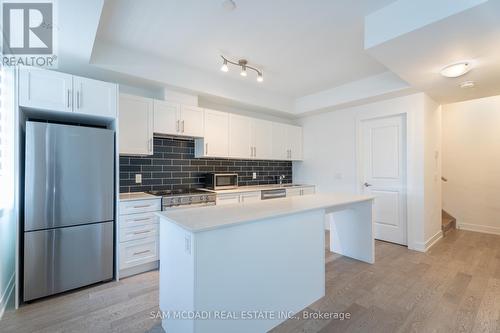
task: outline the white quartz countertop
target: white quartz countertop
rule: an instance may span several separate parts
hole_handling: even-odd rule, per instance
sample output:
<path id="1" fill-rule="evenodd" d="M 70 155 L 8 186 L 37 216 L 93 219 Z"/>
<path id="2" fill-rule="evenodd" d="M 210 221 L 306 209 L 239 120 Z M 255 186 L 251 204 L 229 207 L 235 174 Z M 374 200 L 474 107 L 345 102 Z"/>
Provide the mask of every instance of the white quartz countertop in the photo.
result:
<path id="1" fill-rule="evenodd" d="M 316 185 L 304 184 L 292 184 L 295 186 L 290 186 L 286 184 L 281 185 L 277 184 L 268 184 L 266 185 L 259 185 L 241 186 L 237 188 L 233 189 L 211 190 L 212 189 L 200 188 L 200 190 L 206 191 L 218 194 L 225 194 L 245 192 L 249 192 L 265 190 L 278 189 L 289 189 L 305 187 L 313 187 Z"/>
<path id="2" fill-rule="evenodd" d="M 119 197 L 120 201 L 128 201 L 141 200 L 160 199 L 161 197 L 142 192 L 131 192 L 129 193 L 120 193 Z"/>
<path id="3" fill-rule="evenodd" d="M 256 202 L 216 206 L 210 206 L 198 208 L 190 208 L 166 211 L 156 213 L 162 220 L 165 219 L 176 224 L 188 231 L 193 232 L 199 232 L 217 229 L 260 220 L 278 217 L 319 209 L 332 208 L 361 202 L 373 200 L 373 196 L 345 194 L 335 194 L 315 194 L 276 199 L 265 200 Z"/>

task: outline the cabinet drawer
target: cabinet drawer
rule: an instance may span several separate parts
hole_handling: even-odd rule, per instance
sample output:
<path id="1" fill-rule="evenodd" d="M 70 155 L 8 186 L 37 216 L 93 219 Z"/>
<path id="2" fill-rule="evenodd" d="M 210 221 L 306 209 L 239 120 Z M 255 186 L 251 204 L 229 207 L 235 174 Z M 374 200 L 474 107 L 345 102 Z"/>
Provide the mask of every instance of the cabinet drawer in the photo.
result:
<path id="1" fill-rule="evenodd" d="M 308 187 L 303 187 L 302 190 L 302 195 L 315 194 L 315 188 L 314 186 L 310 186 Z"/>
<path id="2" fill-rule="evenodd" d="M 289 197 L 296 196 L 300 196 L 302 192 L 301 190 L 303 190 L 300 188 L 295 188 L 291 189 L 286 189 L 286 196 Z"/>
<path id="3" fill-rule="evenodd" d="M 120 227 L 120 243 L 135 240 L 147 238 L 151 237 L 155 237 L 155 239 L 158 239 L 158 224 L 153 223 L 151 224 L 147 224 L 132 226 L 124 227 Z"/>
<path id="4" fill-rule="evenodd" d="M 219 193 L 216 197 L 216 205 L 221 205 L 236 204 L 240 202 L 240 195 L 238 194 L 233 194 L 219 195 Z"/>
<path id="5" fill-rule="evenodd" d="M 134 214 L 139 213 L 152 212 L 157 211 L 161 211 L 161 198 L 158 199 L 148 200 L 126 201 L 120 202 L 120 215 Z"/>
<path id="6" fill-rule="evenodd" d="M 125 215 L 121 215 L 119 218 L 119 223 L 120 229 L 125 228 L 138 226 L 152 224 L 158 224 L 159 219 L 155 214 L 155 212 L 150 212 L 146 213 L 133 214 Z"/>
<path id="7" fill-rule="evenodd" d="M 120 270 L 132 267 L 154 261 L 158 260 L 158 242 L 156 237 L 150 237 L 144 239 L 122 243 L 120 243 Z"/>
<path id="8" fill-rule="evenodd" d="M 260 201 L 261 199 L 261 192 L 259 191 L 255 191 L 257 192 L 252 192 L 242 193 L 240 196 L 240 200 L 242 203 L 246 203 Z"/>

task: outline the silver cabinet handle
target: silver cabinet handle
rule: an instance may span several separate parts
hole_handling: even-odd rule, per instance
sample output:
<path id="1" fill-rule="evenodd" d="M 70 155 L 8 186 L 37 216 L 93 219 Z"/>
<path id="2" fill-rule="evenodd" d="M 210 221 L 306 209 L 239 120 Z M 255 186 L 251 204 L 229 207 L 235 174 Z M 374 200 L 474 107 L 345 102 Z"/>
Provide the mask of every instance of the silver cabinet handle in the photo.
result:
<path id="1" fill-rule="evenodd" d="M 254 147 L 254 157 L 256 157 L 256 147 Z"/>
<path id="2" fill-rule="evenodd" d="M 251 157 L 253 157 L 253 148 L 251 145 L 250 148 Z"/>
<path id="3" fill-rule="evenodd" d="M 150 250 L 146 250 L 144 251 L 134 252 L 134 255 L 138 255 L 143 254 L 150 252 Z"/>
<path id="4" fill-rule="evenodd" d="M 176 122 L 176 132 L 179 132 L 180 130 L 180 126 L 179 125 L 180 121 L 178 119 Z"/>
<path id="5" fill-rule="evenodd" d="M 136 235 L 143 234 L 151 232 L 151 230 L 144 230 L 146 231 L 135 232 L 132 234 Z"/>
<path id="6" fill-rule="evenodd" d="M 208 143 L 205 143 L 205 155 L 208 155 Z"/>
<path id="7" fill-rule="evenodd" d="M 141 218 L 137 219 L 132 220 L 136 222 L 142 221 L 146 221 L 151 219 L 149 218 Z"/>
<path id="8" fill-rule="evenodd" d="M 81 92 L 77 91 L 77 109 L 81 108 L 80 107 L 80 93 Z"/>
<path id="9" fill-rule="evenodd" d="M 153 140 L 151 137 L 148 141 L 149 152 L 153 152 Z"/>
<path id="10" fill-rule="evenodd" d="M 67 93 L 67 107 L 70 108 L 70 91 L 68 88 Z"/>
<path id="11" fill-rule="evenodd" d="M 369 187 L 373 185 L 366 182 L 364 184 L 365 187 Z"/>
<path id="12" fill-rule="evenodd" d="M 184 121 L 183 119 L 181 123 L 182 127 L 182 133 L 184 133 L 184 127 L 185 129 L 184 125 Z"/>

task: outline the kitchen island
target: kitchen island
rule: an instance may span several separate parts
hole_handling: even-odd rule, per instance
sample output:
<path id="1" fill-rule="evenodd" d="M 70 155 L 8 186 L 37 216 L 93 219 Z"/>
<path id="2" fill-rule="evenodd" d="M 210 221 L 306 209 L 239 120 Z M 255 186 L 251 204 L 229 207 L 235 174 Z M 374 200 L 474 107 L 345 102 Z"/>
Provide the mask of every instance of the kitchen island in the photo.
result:
<path id="1" fill-rule="evenodd" d="M 331 251 L 370 263 L 374 263 L 374 244 L 372 214 L 372 196 L 333 194 L 315 194 L 310 195 L 239 204 L 158 212 L 160 219 L 160 308 L 162 312 L 162 324 L 166 332 L 265 332 L 325 295 L 324 214 L 334 214 L 331 224 Z"/>

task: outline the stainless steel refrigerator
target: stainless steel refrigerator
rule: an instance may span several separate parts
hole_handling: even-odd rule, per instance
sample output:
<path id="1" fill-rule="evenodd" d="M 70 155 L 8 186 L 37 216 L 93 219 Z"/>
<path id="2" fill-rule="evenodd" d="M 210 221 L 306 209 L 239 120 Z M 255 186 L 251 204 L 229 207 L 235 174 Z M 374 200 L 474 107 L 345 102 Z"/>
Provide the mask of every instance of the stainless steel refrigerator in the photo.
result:
<path id="1" fill-rule="evenodd" d="M 114 234 L 114 131 L 106 129 L 28 121 L 26 125 L 25 156 L 25 190 L 24 213 L 23 300 L 28 301 L 113 278 Z"/>

